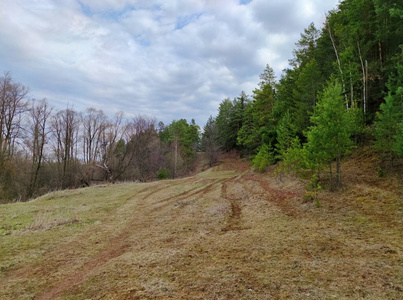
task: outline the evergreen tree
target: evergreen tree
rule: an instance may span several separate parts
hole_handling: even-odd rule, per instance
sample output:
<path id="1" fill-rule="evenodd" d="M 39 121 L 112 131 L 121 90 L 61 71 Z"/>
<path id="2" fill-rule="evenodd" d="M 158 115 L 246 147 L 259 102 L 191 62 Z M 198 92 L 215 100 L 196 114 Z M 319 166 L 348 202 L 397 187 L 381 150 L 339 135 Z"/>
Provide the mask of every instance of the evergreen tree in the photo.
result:
<path id="1" fill-rule="evenodd" d="M 274 103 L 274 95 L 275 91 L 274 87 L 275 81 L 275 76 L 272 68 L 268 64 L 265 70 L 260 76 L 261 81 L 259 84 L 259 88 L 253 91 L 253 99 L 251 103 L 249 103 L 245 112 L 243 125 L 238 132 L 237 143 L 246 149 L 249 154 L 255 153 L 258 148 L 264 144 L 268 144 L 273 142 L 275 137 L 275 132 L 272 120 L 272 114 Z"/>
<path id="2" fill-rule="evenodd" d="M 350 152 L 353 144 L 350 138 L 353 131 L 353 127 L 351 123 L 351 118 L 346 110 L 344 100 L 342 94 L 342 88 L 340 84 L 336 84 L 330 83 L 324 91 L 319 100 L 311 118 L 312 125 L 307 133 L 307 143 L 303 146 L 309 152 L 309 157 L 319 169 L 327 165 L 330 165 L 330 173 L 332 176 L 331 163 L 336 159 L 336 182 L 339 187 L 341 181 L 341 171 L 340 169 L 342 156 Z"/>
<path id="3" fill-rule="evenodd" d="M 286 112 L 279 122 L 278 126 L 277 127 L 277 142 L 276 147 L 278 154 L 278 158 L 283 159 L 287 151 L 291 146 L 292 142 L 295 138 L 296 134 L 296 129 L 293 123 L 292 124 L 291 116 L 288 110 Z"/>
<path id="4" fill-rule="evenodd" d="M 312 59 L 303 66 L 305 67 L 301 67 L 293 92 L 294 100 L 294 117 L 297 128 L 299 132 L 303 132 L 309 125 L 309 116 L 312 112 L 317 100 L 317 96 L 318 90 L 320 90 L 322 86 L 322 80 L 321 76 L 319 72 L 318 65 L 315 59 Z"/>
<path id="5" fill-rule="evenodd" d="M 401 108 L 396 103 L 395 98 L 390 91 L 388 95 L 385 99 L 385 103 L 380 104 L 380 110 L 377 114 L 376 129 L 375 133 L 376 141 L 375 145 L 377 149 L 383 152 L 388 160 L 389 160 L 393 163 L 395 145 L 396 141 L 396 137 L 398 137 L 399 123 L 402 118 L 402 112 Z"/>
<path id="6" fill-rule="evenodd" d="M 199 141 L 199 127 L 195 123 L 193 119 L 190 125 L 185 119 L 175 121 L 164 127 L 163 131 L 159 133 L 161 141 L 166 145 L 168 150 L 165 154 L 170 165 L 171 170 L 170 174 L 176 177 L 191 167 L 196 158 L 196 152 Z"/>
<path id="7" fill-rule="evenodd" d="M 218 128 L 219 134 L 218 140 L 221 146 L 224 151 L 229 151 L 233 149 L 240 149 L 240 147 L 237 147 L 237 138 L 238 132 L 242 127 L 244 123 L 245 119 L 245 113 L 247 109 L 249 100 L 246 94 L 242 91 L 239 97 L 236 98 L 232 101 L 228 98 L 224 100 L 220 103 L 218 115 L 216 119 L 216 124 Z"/>
<path id="8" fill-rule="evenodd" d="M 271 145 L 263 144 L 259 149 L 258 154 L 254 157 L 253 161 L 253 165 L 255 169 L 256 170 L 261 173 L 262 173 L 266 170 L 267 166 L 272 165 L 274 162 L 274 156 L 272 151 L 272 147 Z"/>
<path id="9" fill-rule="evenodd" d="M 395 138 L 394 150 L 396 154 L 400 157 L 403 157 L 403 120 L 398 126 L 398 130 L 394 138 Z"/>

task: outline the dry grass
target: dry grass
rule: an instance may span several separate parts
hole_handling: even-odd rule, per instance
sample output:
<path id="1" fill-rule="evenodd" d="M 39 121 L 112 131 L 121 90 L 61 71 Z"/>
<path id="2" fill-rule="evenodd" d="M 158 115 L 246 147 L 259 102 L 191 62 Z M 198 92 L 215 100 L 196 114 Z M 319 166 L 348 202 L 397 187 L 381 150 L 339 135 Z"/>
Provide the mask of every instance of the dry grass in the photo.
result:
<path id="1" fill-rule="evenodd" d="M 262 175 L 252 172 L 246 163 L 233 159 L 227 159 L 220 165 L 192 177 L 144 184 L 120 184 L 53 193 L 30 203 L 0 206 L 0 269 L 0 299 L 284 299 L 400 299 L 403 295 L 403 247 L 402 200 L 400 191 L 394 189 L 402 183 L 397 179 L 391 184 L 374 186 L 370 184 L 375 177 L 351 180 L 345 190 L 337 193 L 324 193 L 320 195 L 321 207 L 303 201 L 303 184 L 294 178 L 285 176 L 280 179 L 268 174 Z M 351 165 L 345 165 L 350 172 L 360 172 Z"/>

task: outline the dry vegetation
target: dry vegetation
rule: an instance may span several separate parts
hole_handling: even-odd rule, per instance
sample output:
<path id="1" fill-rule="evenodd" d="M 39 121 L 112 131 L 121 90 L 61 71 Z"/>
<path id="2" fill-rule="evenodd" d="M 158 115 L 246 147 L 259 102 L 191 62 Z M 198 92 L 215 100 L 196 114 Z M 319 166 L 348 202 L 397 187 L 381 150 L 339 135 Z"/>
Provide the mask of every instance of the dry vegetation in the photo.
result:
<path id="1" fill-rule="evenodd" d="M 9 299 L 219 299 L 401 299 L 403 295 L 403 210 L 402 179 L 394 175 L 380 180 L 373 165 L 360 165 L 359 154 L 344 164 L 347 184 L 342 192 L 320 194 L 320 208 L 304 200 L 304 183 L 290 177 L 275 178 L 269 174 L 262 175 L 254 173 L 245 162 L 227 158 L 218 166 L 188 178 L 141 184 L 108 185 L 49 194 L 29 203 L 0 205 L 0 299 Z"/>

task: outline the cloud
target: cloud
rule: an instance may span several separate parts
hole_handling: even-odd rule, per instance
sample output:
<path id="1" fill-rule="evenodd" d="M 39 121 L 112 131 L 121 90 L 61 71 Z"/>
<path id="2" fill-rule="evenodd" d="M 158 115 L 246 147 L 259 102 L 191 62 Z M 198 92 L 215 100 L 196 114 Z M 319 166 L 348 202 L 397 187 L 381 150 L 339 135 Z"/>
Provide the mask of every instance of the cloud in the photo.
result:
<path id="1" fill-rule="evenodd" d="M 105 1 L 91 0 L 40 0 L 36 1 L 20 0 L 3 0 L 0 4 L 0 71 L 11 71 L 15 79 L 31 87 L 31 96 L 38 98 L 45 97 L 58 108 L 65 108 L 68 103 L 80 111 L 90 106 L 102 109 L 108 114 L 121 110 L 129 116 L 140 114 L 152 115 L 165 122 L 181 118 L 194 119 L 202 125 L 210 114 L 216 115 L 219 101 L 227 97 L 236 97 L 243 89 L 249 94 L 257 85 L 259 76 L 268 62 L 279 75 L 292 56 L 292 50 L 302 31 L 314 20 L 318 26 L 324 19 L 325 12 L 336 5 L 336 0 L 285 1 L 187 0 L 109 0 Z"/>

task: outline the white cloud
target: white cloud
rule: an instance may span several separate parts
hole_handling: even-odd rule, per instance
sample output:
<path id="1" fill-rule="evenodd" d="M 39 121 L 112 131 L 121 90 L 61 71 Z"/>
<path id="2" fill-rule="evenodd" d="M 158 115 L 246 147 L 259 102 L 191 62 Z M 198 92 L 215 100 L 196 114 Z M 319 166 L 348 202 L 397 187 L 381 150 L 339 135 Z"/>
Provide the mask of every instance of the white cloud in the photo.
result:
<path id="1" fill-rule="evenodd" d="M 226 97 L 236 97 L 243 89 L 249 94 L 257 85 L 259 76 L 268 62 L 278 74 L 286 66 L 301 32 L 313 21 L 320 25 L 327 10 L 334 8 L 337 0 L 283 1 L 254 0 L 250 2 L 231 0 L 220 1 L 210 0 L 79 0 L 36 0 L 1 0 L 0 5 L 0 71 L 12 71 L 14 78 L 31 87 L 31 96 L 39 98 L 46 97 L 59 108 L 64 108 L 68 103 L 80 111 L 92 105 L 111 114 L 121 109 L 129 115 L 148 114 L 166 122 L 181 118 L 194 119 L 202 125 L 210 114 L 216 115 L 219 102 Z"/>

